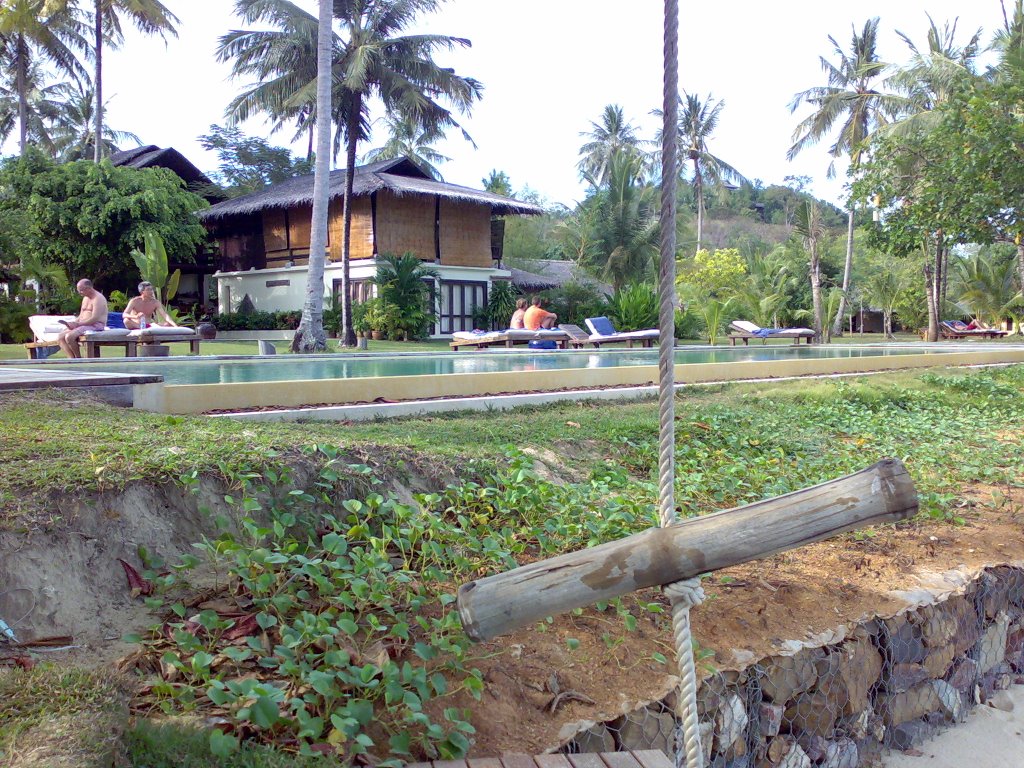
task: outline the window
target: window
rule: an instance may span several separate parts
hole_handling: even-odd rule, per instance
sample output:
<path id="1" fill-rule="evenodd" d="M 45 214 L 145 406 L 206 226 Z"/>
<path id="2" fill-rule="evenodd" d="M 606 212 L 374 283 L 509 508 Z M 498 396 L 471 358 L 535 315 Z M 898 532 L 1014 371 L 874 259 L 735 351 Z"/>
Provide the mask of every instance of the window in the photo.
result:
<path id="1" fill-rule="evenodd" d="M 367 280 L 350 280 L 349 284 L 350 294 L 350 300 L 353 305 L 363 303 L 374 297 L 374 284 Z M 334 279 L 332 285 L 332 295 L 337 306 L 340 306 L 340 295 L 342 283 L 341 279 Z"/>
<path id="2" fill-rule="evenodd" d="M 440 281 L 440 300 L 438 310 L 439 332 L 443 334 L 472 330 L 474 326 L 474 314 L 479 310 L 485 310 L 487 306 L 487 283 L 468 281 Z"/>

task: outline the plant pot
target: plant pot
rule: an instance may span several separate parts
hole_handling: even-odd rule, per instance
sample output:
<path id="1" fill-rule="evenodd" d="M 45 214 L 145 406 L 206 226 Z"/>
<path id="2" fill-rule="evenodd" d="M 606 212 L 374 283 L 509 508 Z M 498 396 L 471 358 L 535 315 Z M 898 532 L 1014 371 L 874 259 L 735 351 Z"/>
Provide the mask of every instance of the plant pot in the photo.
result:
<path id="1" fill-rule="evenodd" d="M 217 334 L 217 330 L 216 326 L 208 322 L 204 322 L 197 325 L 196 331 L 201 338 L 205 340 L 210 340 L 215 338 Z"/>
<path id="2" fill-rule="evenodd" d="M 382 340 L 384 337 L 384 332 L 375 330 L 371 332 L 371 338 L 374 340 Z"/>

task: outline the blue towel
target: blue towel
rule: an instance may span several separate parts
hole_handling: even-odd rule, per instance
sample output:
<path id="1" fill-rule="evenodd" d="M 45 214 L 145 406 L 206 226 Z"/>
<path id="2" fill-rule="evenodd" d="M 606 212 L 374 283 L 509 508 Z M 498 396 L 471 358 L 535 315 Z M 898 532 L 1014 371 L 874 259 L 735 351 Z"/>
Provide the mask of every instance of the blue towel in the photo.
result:
<path id="1" fill-rule="evenodd" d="M 778 333 L 782 332 L 787 329 L 777 328 L 759 328 L 758 330 L 754 331 L 754 335 L 761 338 L 765 338 Z"/>
<path id="2" fill-rule="evenodd" d="M 111 329 L 121 329 L 125 328 L 123 320 L 123 312 L 108 312 L 106 323 L 106 328 Z"/>

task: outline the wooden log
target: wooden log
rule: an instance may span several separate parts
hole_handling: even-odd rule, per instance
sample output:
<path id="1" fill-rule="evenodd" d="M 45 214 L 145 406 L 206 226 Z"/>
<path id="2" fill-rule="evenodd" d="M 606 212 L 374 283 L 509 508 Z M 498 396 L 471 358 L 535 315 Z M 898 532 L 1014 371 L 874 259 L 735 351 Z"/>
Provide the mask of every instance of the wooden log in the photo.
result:
<path id="1" fill-rule="evenodd" d="M 458 592 L 458 609 L 466 634 L 475 641 L 484 641 L 544 618 L 642 589 L 671 583 L 815 542 L 856 528 L 904 519 L 916 514 L 919 502 L 911 479 L 900 461 L 888 458 L 854 474 L 768 500 L 684 521 L 671 527 L 650 529 L 620 540 L 541 561 L 464 584 Z"/>

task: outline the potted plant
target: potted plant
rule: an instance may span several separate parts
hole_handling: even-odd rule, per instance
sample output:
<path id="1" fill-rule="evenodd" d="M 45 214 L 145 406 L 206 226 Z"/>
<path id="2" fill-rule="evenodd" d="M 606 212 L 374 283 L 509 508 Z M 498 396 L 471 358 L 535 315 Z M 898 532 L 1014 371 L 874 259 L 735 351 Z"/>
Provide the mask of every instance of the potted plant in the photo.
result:
<path id="1" fill-rule="evenodd" d="M 358 337 L 363 338 L 369 336 L 371 330 L 370 325 L 367 319 L 368 311 L 373 300 L 368 301 L 352 305 L 352 316 L 353 330 Z"/>

